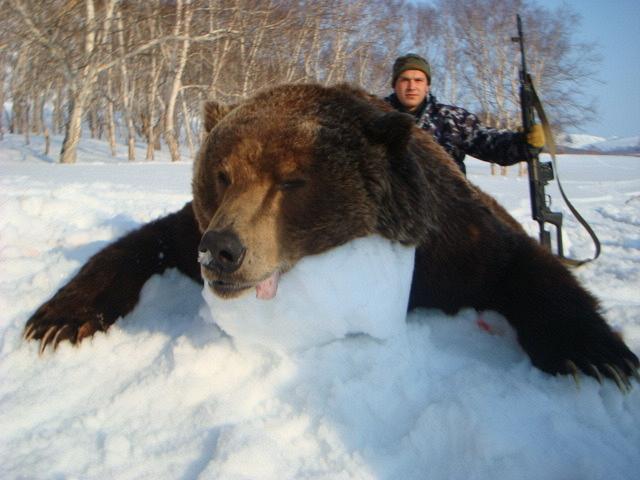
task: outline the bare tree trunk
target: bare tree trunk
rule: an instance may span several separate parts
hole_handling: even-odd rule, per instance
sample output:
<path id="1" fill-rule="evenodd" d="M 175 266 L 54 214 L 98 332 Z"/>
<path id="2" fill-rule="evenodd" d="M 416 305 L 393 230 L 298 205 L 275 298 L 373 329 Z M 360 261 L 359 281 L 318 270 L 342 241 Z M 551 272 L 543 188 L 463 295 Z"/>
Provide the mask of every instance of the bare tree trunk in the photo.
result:
<path id="1" fill-rule="evenodd" d="M 146 132 L 147 140 L 147 144 L 145 160 L 149 161 L 153 161 L 155 156 L 156 142 L 156 136 L 154 127 L 151 119 L 149 119 L 147 127 L 147 134 Z"/>
<path id="2" fill-rule="evenodd" d="M 35 134 L 39 134 L 43 133 L 44 129 L 44 110 L 45 96 L 42 92 L 34 95 L 33 100 L 32 118 L 31 125 L 31 132 Z"/>
<path id="3" fill-rule="evenodd" d="M 23 45 L 18 52 L 17 58 L 14 65 L 13 74 L 11 78 L 10 89 L 10 93 L 12 100 L 10 129 L 11 133 L 18 134 L 23 133 L 23 129 L 25 124 L 26 104 L 25 84 L 21 80 L 20 74 L 28 70 L 28 49 Z"/>
<path id="4" fill-rule="evenodd" d="M 5 98 L 5 83 L 6 73 L 5 62 L 7 57 L 4 53 L 0 53 L 0 140 L 4 140 L 4 120 L 5 112 L 4 108 Z"/>
<path id="5" fill-rule="evenodd" d="M 70 99 L 71 103 L 71 109 L 69 118 L 67 122 L 65 134 L 60 156 L 60 163 L 70 164 L 76 162 L 77 150 L 81 134 L 81 124 L 86 104 L 94 78 L 93 72 L 90 65 L 85 64 L 81 69 L 77 84 L 75 85 Z M 90 54 L 94 51 L 95 45 L 95 12 L 93 0 L 85 0 L 86 25 L 85 36 L 84 50 L 86 54 Z"/>
<path id="6" fill-rule="evenodd" d="M 336 41 L 335 49 L 336 49 L 333 60 L 329 69 L 329 72 L 323 82 L 326 86 L 342 80 L 342 74 L 344 67 L 344 54 L 343 52 L 346 46 L 345 34 L 343 32 L 339 32 Z"/>
<path id="7" fill-rule="evenodd" d="M 195 156 L 195 149 L 193 140 L 192 136 L 191 125 L 184 93 L 184 89 L 182 92 L 182 105 L 183 123 L 185 130 L 190 157 L 192 160 Z"/>
<path id="8" fill-rule="evenodd" d="M 67 164 L 71 164 L 76 162 L 77 150 L 81 133 L 82 107 L 75 107 L 76 100 L 70 112 L 70 116 L 65 129 L 65 135 L 62 146 L 60 156 L 60 163 Z"/>
<path id="9" fill-rule="evenodd" d="M 89 127 L 91 134 L 91 138 L 96 139 L 100 139 L 100 132 L 99 119 L 97 113 L 96 106 L 92 106 L 89 110 L 88 114 Z"/>
<path id="10" fill-rule="evenodd" d="M 23 121 L 24 123 L 22 128 L 25 138 L 25 144 L 30 146 L 30 127 L 29 123 L 30 115 L 30 105 L 28 101 L 25 101 L 24 105 L 23 116 Z"/>
<path id="11" fill-rule="evenodd" d="M 130 110 L 126 116 L 125 114 L 127 126 L 127 133 L 128 157 L 128 161 L 135 161 L 135 149 L 136 133 L 134 124 L 133 120 L 133 116 Z M 133 97 L 135 92 L 135 88 L 136 87 L 132 86 L 131 91 L 131 96 Z"/>
<path id="12" fill-rule="evenodd" d="M 209 82 L 208 93 L 210 98 L 216 98 L 216 90 L 219 85 L 219 80 L 222 72 L 227 60 L 227 55 L 231 52 L 232 42 L 232 38 L 229 36 L 223 38 L 220 45 L 216 45 L 216 51 L 214 55 L 213 72 Z M 236 23 L 241 15 L 240 9 L 239 9 L 232 18 L 231 22 L 228 27 L 230 30 L 236 28 Z M 211 18 L 209 28 L 209 33 L 214 31 L 213 21 Z"/>
<path id="13" fill-rule="evenodd" d="M 370 52 L 367 48 L 364 53 L 362 57 L 359 62 L 358 71 L 359 71 L 358 78 L 358 85 L 366 85 L 366 76 L 370 69 L 369 60 Z"/>
<path id="14" fill-rule="evenodd" d="M 92 90 L 96 82 L 99 71 L 97 67 L 98 58 L 96 56 L 97 27 L 93 0 L 85 0 L 85 18 L 86 22 L 84 42 L 85 62 L 75 77 L 76 81 L 70 95 L 71 111 L 67 124 L 60 156 L 60 163 L 76 163 L 77 149 L 81 134 L 82 117 L 85 111 Z M 116 0 L 108 0 L 104 6 L 103 35 L 106 36 L 110 30 L 110 24 Z"/>
<path id="15" fill-rule="evenodd" d="M 135 161 L 135 127 L 133 121 L 133 116 L 131 110 L 131 97 L 134 95 L 130 91 L 130 84 L 127 65 L 125 57 L 124 27 L 122 13 L 118 11 L 116 20 L 118 35 L 119 48 L 121 57 L 120 65 L 121 85 L 121 102 L 126 126 L 128 151 L 128 161 Z"/>
<path id="16" fill-rule="evenodd" d="M 164 137 L 168 147 L 172 161 L 180 161 L 180 156 L 179 147 L 174 124 L 175 111 L 177 96 L 182 85 L 182 78 L 188 55 L 190 44 L 189 33 L 193 9 L 192 5 L 188 2 L 185 6 L 181 0 L 178 0 L 176 6 L 177 17 L 178 17 L 176 29 L 178 31 L 183 27 L 183 33 L 185 38 L 180 45 L 177 55 L 173 79 L 166 104 L 164 120 Z"/>
<path id="17" fill-rule="evenodd" d="M 117 154 L 116 143 L 115 126 L 114 105 L 114 101 L 112 79 L 112 69 L 106 72 L 107 78 L 107 108 L 106 117 L 108 141 L 111 154 L 114 158 Z"/>
<path id="18" fill-rule="evenodd" d="M 67 164 L 71 164 L 76 162 L 77 154 L 77 147 L 79 143 L 81 135 L 81 124 L 86 102 L 88 98 L 90 85 L 89 82 L 84 82 L 79 92 L 75 92 L 70 100 L 71 107 L 69 117 L 65 129 L 65 135 L 62 146 L 60 156 L 60 163 Z"/>
<path id="19" fill-rule="evenodd" d="M 527 175 L 527 163 L 525 162 L 521 162 L 517 165 L 519 165 L 518 176 L 522 177 L 523 176 Z"/>
<path id="20" fill-rule="evenodd" d="M 58 134 L 62 133 L 64 124 L 64 115 L 63 111 L 64 97 L 64 91 L 63 82 L 59 81 L 57 85 L 55 96 L 53 113 L 52 120 L 52 128 L 54 133 Z"/>
<path id="21" fill-rule="evenodd" d="M 444 53 L 446 69 L 447 73 L 444 80 L 447 82 L 448 94 L 450 101 L 455 105 L 457 101 L 458 91 L 458 73 L 457 64 L 459 60 L 457 53 L 457 39 L 455 34 L 455 30 L 452 29 L 450 22 L 447 22 L 445 27 L 444 38 Z"/>
<path id="22" fill-rule="evenodd" d="M 50 135 L 49 128 L 45 126 L 44 131 L 45 147 L 44 151 L 44 155 L 47 156 L 50 154 Z"/>
<path id="23" fill-rule="evenodd" d="M 242 98 L 248 98 L 250 91 L 250 86 L 249 82 L 254 79 L 256 66 L 256 57 L 262 46 L 270 14 L 273 7 L 271 0 L 262 15 L 262 19 L 255 33 L 251 39 L 251 47 L 247 55 L 243 60 L 243 65 L 247 65 L 243 76 L 243 84 L 241 92 Z"/>
<path id="24" fill-rule="evenodd" d="M 149 72 L 151 79 L 151 84 L 149 88 L 147 100 L 148 118 L 148 123 L 146 127 L 147 146 L 146 153 L 146 160 L 150 161 L 154 159 L 156 144 L 156 139 L 157 135 L 155 125 L 156 127 L 156 106 L 158 90 L 158 84 L 162 69 L 162 61 L 158 61 L 154 51 L 152 51 L 151 67 Z"/>
<path id="25" fill-rule="evenodd" d="M 18 98 L 14 95 L 12 95 L 12 104 L 9 122 L 9 132 L 13 134 L 15 133 L 19 133 L 19 128 L 20 130 L 19 124 L 17 120 L 18 108 Z"/>
<path id="26" fill-rule="evenodd" d="M 320 46 L 321 42 L 321 18 L 318 16 L 315 23 L 311 42 L 309 52 L 305 59 L 304 72 L 305 73 L 304 80 L 307 81 L 315 76 L 319 66 L 319 58 L 321 54 L 321 50 Z"/>

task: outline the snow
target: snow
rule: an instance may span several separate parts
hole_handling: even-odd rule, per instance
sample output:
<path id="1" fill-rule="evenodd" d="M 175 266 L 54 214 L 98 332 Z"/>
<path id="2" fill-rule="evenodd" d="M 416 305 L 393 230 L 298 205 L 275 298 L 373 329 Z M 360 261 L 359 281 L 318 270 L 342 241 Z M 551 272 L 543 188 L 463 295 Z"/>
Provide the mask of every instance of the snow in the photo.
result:
<path id="1" fill-rule="evenodd" d="M 550 376 L 534 368 L 517 343 L 512 330 L 498 314 L 483 311 L 482 320 L 491 326 L 491 333 L 477 326 L 478 314 L 468 309 L 451 318 L 436 310 L 411 312 L 405 325 L 389 320 L 387 335 L 344 335 L 353 329 L 333 330 L 332 337 L 279 350 L 262 342 L 239 342 L 206 320 L 208 309 L 200 287 L 173 270 L 146 282 L 138 308 L 112 328 L 75 348 L 63 343 L 56 352 L 38 356 L 36 343 L 25 343 L 20 336 L 28 316 L 78 270 L 88 257 L 113 239 L 143 223 L 179 208 L 190 196 L 191 163 L 130 163 L 109 157 L 103 143 L 84 141 L 78 165 L 57 165 L 42 155 L 38 138 L 25 148 L 22 139 L 7 134 L 0 144 L 0 425 L 0 478 L 235 479 L 369 479 L 635 479 L 640 468 L 640 385 L 624 396 L 613 383 L 582 377 L 578 388 L 572 378 Z M 576 276 L 601 299 L 606 317 L 638 355 L 640 351 L 640 164 L 634 157 L 562 155 L 559 160 L 561 180 L 570 198 L 600 236 L 604 250 L 598 261 L 576 270 Z M 490 176 L 488 164 L 468 160 L 469 178 L 499 199 L 534 236 L 537 226 L 530 220 L 527 181 L 511 169 L 508 177 Z M 565 249 L 575 257 L 591 256 L 593 247 L 574 219 L 565 214 Z M 364 281 L 376 306 L 386 304 L 373 271 Z M 353 268 L 334 269 L 330 284 L 354 273 Z M 549 185 L 555 211 L 563 208 L 555 185 Z M 354 300 L 348 295 L 334 304 L 347 310 Z M 404 288 L 391 278 L 388 286 L 399 293 Z M 52 152 L 61 140 L 55 137 Z M 356 329 L 374 328 L 361 324 Z"/>
<path id="2" fill-rule="evenodd" d="M 327 253 L 304 258 L 291 270 L 282 276 L 275 298 L 266 301 L 256 297 L 255 290 L 235 299 L 225 300 L 213 294 L 208 287 L 203 289 L 203 295 L 208 307 L 201 310 L 202 319 L 216 324 L 232 337 L 234 345 L 246 348 L 261 345 L 273 350 L 292 352 L 346 338 L 350 335 L 366 334 L 377 340 L 385 340 L 404 332 L 414 261 L 415 248 L 401 245 L 378 236 L 355 239 Z"/>

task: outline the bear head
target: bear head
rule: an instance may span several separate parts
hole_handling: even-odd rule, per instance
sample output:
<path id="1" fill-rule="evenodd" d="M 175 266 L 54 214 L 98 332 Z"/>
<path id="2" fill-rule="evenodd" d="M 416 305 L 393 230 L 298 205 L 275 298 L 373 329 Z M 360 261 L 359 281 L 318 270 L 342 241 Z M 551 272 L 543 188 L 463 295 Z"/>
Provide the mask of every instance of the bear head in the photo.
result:
<path id="1" fill-rule="evenodd" d="M 219 297 L 234 297 L 255 287 L 259 297 L 270 298 L 275 292 L 279 275 L 290 269 L 302 257 L 321 253 L 359 237 L 375 234 L 406 244 L 418 244 L 426 228 L 427 186 L 422 165 L 408 147 L 416 133 L 412 117 L 392 110 L 379 100 L 349 86 L 288 85 L 269 89 L 234 107 L 226 107 L 211 102 L 206 104 L 204 122 L 207 133 L 195 162 L 193 180 L 194 210 L 202 235 L 199 259 L 205 281 Z"/>

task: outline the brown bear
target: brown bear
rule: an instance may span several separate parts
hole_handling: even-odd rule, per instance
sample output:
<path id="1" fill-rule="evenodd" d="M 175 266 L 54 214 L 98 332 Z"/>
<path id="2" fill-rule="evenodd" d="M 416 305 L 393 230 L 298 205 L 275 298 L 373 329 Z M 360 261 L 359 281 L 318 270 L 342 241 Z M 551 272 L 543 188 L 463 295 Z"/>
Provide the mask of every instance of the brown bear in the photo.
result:
<path id="1" fill-rule="evenodd" d="M 217 296 L 232 297 L 254 287 L 265 299 L 272 295 L 279 277 L 305 256 L 321 253 L 359 237 L 377 234 L 394 241 L 417 246 L 409 308 L 430 307 L 453 313 L 465 306 L 502 313 L 516 330 L 519 342 L 537 367 L 552 374 L 582 372 L 600 379 L 607 375 L 623 389 L 637 372 L 639 360 L 607 325 L 595 300 L 554 256 L 538 245 L 501 206 L 465 179 L 453 162 L 429 135 L 414 126 L 411 117 L 391 110 L 383 101 L 351 86 L 286 85 L 269 89 L 230 109 L 209 102 L 205 108 L 206 137 L 194 164 L 193 201 L 179 211 L 139 228 L 97 253 L 83 268 L 26 322 L 25 338 L 41 340 L 41 351 L 64 340 L 76 343 L 98 331 L 103 331 L 134 308 L 144 282 L 154 274 L 175 267 L 201 283 L 202 277 Z"/>

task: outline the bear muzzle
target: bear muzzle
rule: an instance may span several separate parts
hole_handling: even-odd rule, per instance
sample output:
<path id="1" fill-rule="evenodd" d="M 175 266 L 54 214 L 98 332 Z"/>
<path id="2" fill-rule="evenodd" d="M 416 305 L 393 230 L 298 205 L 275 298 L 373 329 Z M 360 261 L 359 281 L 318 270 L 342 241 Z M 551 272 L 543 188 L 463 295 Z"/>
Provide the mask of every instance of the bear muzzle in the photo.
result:
<path id="1" fill-rule="evenodd" d="M 239 281 L 233 278 L 233 273 L 237 272 L 242 265 L 246 255 L 247 250 L 236 233 L 230 229 L 224 230 L 208 230 L 203 236 L 199 245 L 198 261 L 203 266 L 203 275 L 209 286 L 217 295 L 227 298 L 234 297 L 251 288 L 255 287 L 257 297 L 261 299 L 271 299 L 276 295 L 280 274 L 277 270 L 264 279 L 256 282 Z"/>

